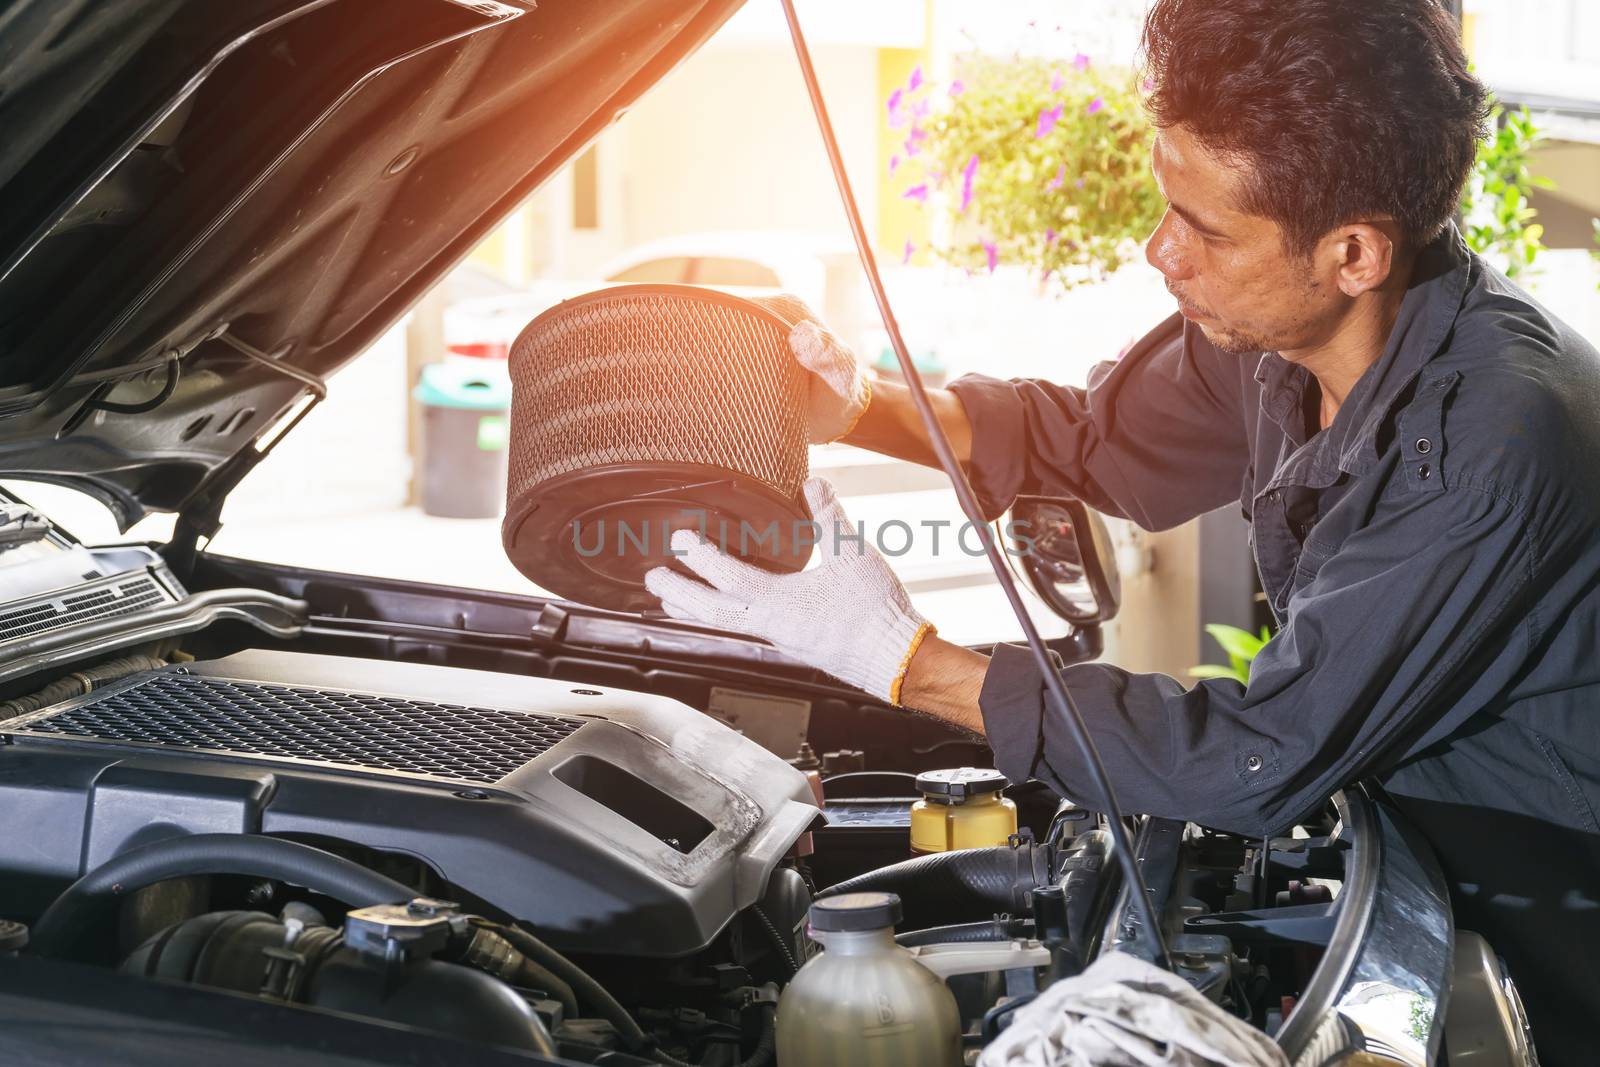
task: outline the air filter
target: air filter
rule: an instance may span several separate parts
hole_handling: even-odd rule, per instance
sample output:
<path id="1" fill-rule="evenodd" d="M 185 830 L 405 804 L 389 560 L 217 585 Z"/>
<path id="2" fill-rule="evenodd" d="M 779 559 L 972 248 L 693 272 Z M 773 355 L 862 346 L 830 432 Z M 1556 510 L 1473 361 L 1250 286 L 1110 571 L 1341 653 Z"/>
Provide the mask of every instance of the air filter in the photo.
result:
<path id="1" fill-rule="evenodd" d="M 642 583 L 644 572 L 667 561 L 670 533 L 679 528 L 699 530 L 725 550 L 777 571 L 799 571 L 811 551 L 801 488 L 807 473 L 805 402 L 807 376 L 788 350 L 790 322 L 755 302 L 716 291 L 677 285 L 634 285 L 607 289 L 563 302 L 530 322 L 512 346 L 509 363 L 513 385 L 507 511 L 502 533 L 507 556 L 529 579 L 558 596 L 629 612 L 659 607 Z"/>

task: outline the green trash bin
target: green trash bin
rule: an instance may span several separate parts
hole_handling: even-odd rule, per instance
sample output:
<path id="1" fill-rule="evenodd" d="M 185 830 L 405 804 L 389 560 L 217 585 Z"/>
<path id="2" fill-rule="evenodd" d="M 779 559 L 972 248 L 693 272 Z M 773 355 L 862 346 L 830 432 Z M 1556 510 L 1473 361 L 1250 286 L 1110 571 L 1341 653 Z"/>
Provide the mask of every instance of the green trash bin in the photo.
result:
<path id="1" fill-rule="evenodd" d="M 473 366 L 450 363 L 425 365 L 412 396 L 422 405 L 422 452 L 421 505 L 427 515 L 460 518 L 492 518 L 503 508 L 507 466 L 507 422 L 512 390 L 504 364 Z"/>
<path id="2" fill-rule="evenodd" d="M 937 352 L 932 350 L 911 352 L 913 363 L 924 385 L 929 388 L 937 388 L 943 386 L 948 376 L 948 369 Z M 881 378 L 896 382 L 902 382 L 903 378 L 896 355 L 892 347 L 885 345 L 872 367 Z"/>

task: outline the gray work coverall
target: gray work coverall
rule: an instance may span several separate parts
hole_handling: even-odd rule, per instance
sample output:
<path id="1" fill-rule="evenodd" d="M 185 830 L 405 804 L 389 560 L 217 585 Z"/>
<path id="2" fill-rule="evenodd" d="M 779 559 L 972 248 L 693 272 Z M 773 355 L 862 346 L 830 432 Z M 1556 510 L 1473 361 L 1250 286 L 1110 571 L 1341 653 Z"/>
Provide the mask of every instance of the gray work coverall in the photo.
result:
<path id="1" fill-rule="evenodd" d="M 1431 840 L 1451 887 L 1457 926 L 1482 933 L 1506 960 L 1526 1002 L 1546 1066 L 1598 1062 L 1593 1028 L 1600 1024 L 1600 459 L 1600 354 L 1465 246 L 1453 227 L 1424 251 L 1383 355 L 1361 378 L 1328 428 L 1318 430 L 1318 385 L 1309 373 L 1274 354 L 1225 354 L 1174 315 L 1115 363 L 1097 366 L 1086 389 L 970 375 L 951 384 L 973 422 L 972 479 L 988 515 L 999 515 L 1019 493 L 1077 496 L 1096 509 L 1158 531 L 1238 500 L 1278 632 L 1254 662 L 1248 686 L 1224 678 L 1194 685 L 1092 662 L 1062 668 L 1126 808 L 1256 836 L 1283 830 L 1343 786 L 1368 778 Z M 1081 758 L 1064 724 L 1043 707 L 1040 676 L 1024 648 L 999 646 L 979 699 L 997 766 L 1015 780 L 1035 777 L 1092 806 Z"/>

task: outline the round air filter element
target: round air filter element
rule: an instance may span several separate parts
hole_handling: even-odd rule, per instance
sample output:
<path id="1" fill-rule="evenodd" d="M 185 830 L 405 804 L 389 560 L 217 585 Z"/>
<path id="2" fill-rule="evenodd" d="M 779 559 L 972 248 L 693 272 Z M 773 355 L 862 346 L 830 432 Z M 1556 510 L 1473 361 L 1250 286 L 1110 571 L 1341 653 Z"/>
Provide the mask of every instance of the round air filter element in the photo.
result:
<path id="1" fill-rule="evenodd" d="M 696 529 L 731 553 L 779 572 L 801 569 L 812 547 L 801 487 L 807 475 L 805 373 L 787 348 L 791 323 L 759 304 L 721 292 L 683 285 L 638 285 L 610 288 L 566 301 L 535 318 L 518 336 L 508 358 L 513 385 L 507 508 L 502 534 L 508 558 L 531 580 L 558 596 L 616 610 L 639 611 L 660 606 L 642 584 L 645 571 L 668 561 L 671 531 Z"/>

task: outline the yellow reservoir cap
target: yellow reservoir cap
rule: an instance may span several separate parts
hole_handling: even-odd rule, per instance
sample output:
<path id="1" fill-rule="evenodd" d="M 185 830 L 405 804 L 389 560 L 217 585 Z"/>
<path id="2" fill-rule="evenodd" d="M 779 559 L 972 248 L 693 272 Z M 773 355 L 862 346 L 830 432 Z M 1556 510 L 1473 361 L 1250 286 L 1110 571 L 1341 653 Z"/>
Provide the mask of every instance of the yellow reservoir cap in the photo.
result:
<path id="1" fill-rule="evenodd" d="M 916 788 L 924 797 L 911 806 L 910 845 L 914 853 L 932 853 L 961 849 L 1004 845 L 1017 830 L 1017 811 L 1014 803 L 1000 794 L 1009 783 L 1005 777 L 992 769 L 965 767 L 923 773 L 916 778 Z"/>

